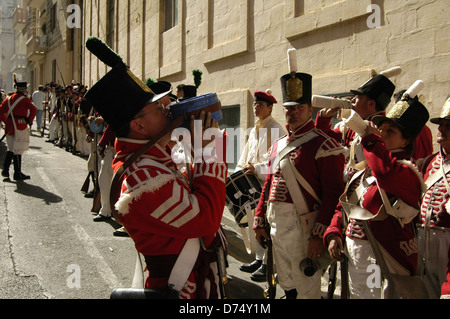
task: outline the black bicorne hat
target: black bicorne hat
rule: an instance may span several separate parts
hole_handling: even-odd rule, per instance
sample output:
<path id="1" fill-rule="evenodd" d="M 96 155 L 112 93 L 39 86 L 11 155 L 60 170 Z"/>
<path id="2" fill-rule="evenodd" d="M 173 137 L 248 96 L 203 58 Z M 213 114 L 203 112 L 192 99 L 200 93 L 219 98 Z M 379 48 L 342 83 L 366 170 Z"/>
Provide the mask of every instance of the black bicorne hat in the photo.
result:
<path id="1" fill-rule="evenodd" d="M 375 100 L 377 104 L 382 110 L 386 109 L 390 102 L 395 90 L 395 85 L 385 76 L 380 74 L 373 77 L 359 88 L 356 90 L 351 90 L 352 93 L 356 95 L 367 95 L 371 99 Z"/>
<path id="2" fill-rule="evenodd" d="M 143 81 L 136 77 L 124 63 L 121 57 L 116 53 L 102 41 L 95 37 L 90 37 L 86 42 L 86 47 L 103 62 L 113 68 L 91 88 L 86 95 L 86 99 L 90 101 L 94 107 L 111 127 L 115 133 L 132 120 L 147 104 L 155 102 L 171 92 L 169 91 L 159 94 L 155 94 Z"/>
<path id="3" fill-rule="evenodd" d="M 377 116 L 372 119 L 373 123 L 377 125 L 378 127 L 386 121 L 388 120 L 394 122 L 408 137 L 415 138 L 419 135 L 423 128 L 429 120 L 429 113 L 426 107 L 421 103 L 417 97 L 413 99 L 411 98 L 397 102 L 392 108 L 386 116 Z"/>
<path id="4" fill-rule="evenodd" d="M 308 74 L 304 73 L 296 73 L 292 72 L 294 73 L 287 74 L 281 77 L 281 83 L 283 98 L 283 106 L 289 106 L 301 104 L 307 104 L 311 105 L 312 93 L 312 76 Z"/>

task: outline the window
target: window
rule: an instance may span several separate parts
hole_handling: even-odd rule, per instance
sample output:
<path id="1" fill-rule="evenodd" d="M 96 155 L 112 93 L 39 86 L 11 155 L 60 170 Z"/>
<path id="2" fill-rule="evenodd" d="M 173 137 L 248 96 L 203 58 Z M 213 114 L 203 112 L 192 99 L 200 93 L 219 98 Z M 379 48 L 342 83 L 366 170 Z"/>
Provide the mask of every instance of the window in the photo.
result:
<path id="1" fill-rule="evenodd" d="M 172 28 L 178 24 L 178 0 L 163 0 L 164 2 L 164 31 L 166 31 Z"/>
<path id="2" fill-rule="evenodd" d="M 240 134 L 232 134 L 235 133 L 239 133 L 238 129 L 240 128 L 240 105 L 232 105 L 228 106 L 223 106 L 222 112 L 223 118 L 221 122 L 219 123 L 220 129 L 225 129 L 229 134 L 230 140 L 227 149 L 227 157 L 226 159 L 229 165 L 228 170 L 234 171 L 236 167 L 239 160 L 240 154 L 242 150 L 240 150 Z"/>
<path id="3" fill-rule="evenodd" d="M 57 3 L 56 3 L 51 7 L 50 14 L 50 31 L 54 31 L 56 27 L 57 21 L 57 7 L 56 9 Z"/>
<path id="4" fill-rule="evenodd" d="M 56 70 L 57 66 L 56 64 L 56 60 L 52 60 L 52 82 L 57 82 L 56 79 L 56 73 L 57 75 Z"/>
<path id="5" fill-rule="evenodd" d="M 115 0 L 108 0 L 108 5 L 107 10 L 108 8 L 107 17 L 107 44 L 113 49 L 114 49 L 115 37 Z"/>

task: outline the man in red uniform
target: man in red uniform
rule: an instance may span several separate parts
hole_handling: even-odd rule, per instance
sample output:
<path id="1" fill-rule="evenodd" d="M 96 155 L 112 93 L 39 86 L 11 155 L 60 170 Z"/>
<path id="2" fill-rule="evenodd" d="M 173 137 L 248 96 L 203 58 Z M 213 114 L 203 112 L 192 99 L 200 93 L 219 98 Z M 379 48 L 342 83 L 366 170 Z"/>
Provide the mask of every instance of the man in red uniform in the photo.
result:
<path id="1" fill-rule="evenodd" d="M 349 290 L 351 299 L 380 298 L 382 291 L 378 285 L 367 285 L 369 269 L 377 257 L 372 251 L 365 226 L 363 221 L 367 221 L 367 225 L 382 248 L 383 255 L 393 274 L 416 276 L 418 255 L 413 220 L 417 216 L 423 183 L 419 172 L 412 163 L 407 160 L 411 156 L 414 140 L 423 128 L 429 117 L 427 109 L 416 99 L 409 99 L 395 105 L 387 116 L 374 117 L 372 122 L 368 122 L 361 141 L 368 167 L 356 173 L 347 185 L 345 194 L 340 198 L 340 203 L 324 237 L 332 257 L 342 261 L 343 252 L 348 259 Z M 397 209 L 386 207 L 388 201 L 396 202 Z"/>
<path id="2" fill-rule="evenodd" d="M 385 111 L 390 102 L 392 96 L 396 87 L 388 78 L 380 74 L 375 76 L 356 90 L 350 90 L 355 96 L 352 101 L 353 106 L 352 109 L 364 120 L 371 121 L 374 116 L 381 115 L 385 115 Z M 317 114 L 316 123 L 317 127 L 349 149 L 350 154 L 355 154 L 353 159 L 348 158 L 344 180 L 348 182 L 355 170 L 363 168 L 357 163 L 364 163 L 364 158 L 359 136 L 351 129 L 344 125 L 336 129 L 331 129 L 331 121 L 333 116 L 337 113 L 339 109 L 323 109 Z"/>
<path id="3" fill-rule="evenodd" d="M 429 127 L 426 124 L 416 139 L 414 146 L 414 150 L 411 157 L 416 160 L 430 156 L 433 152 L 433 140 L 432 133 Z M 402 98 L 406 90 L 402 90 L 394 94 L 394 103 L 399 102 Z"/>
<path id="4" fill-rule="evenodd" d="M 20 181 L 30 179 L 30 177 L 22 173 L 21 169 L 22 159 L 22 154 L 29 148 L 29 132 L 28 125 L 32 123 L 37 113 L 37 108 L 27 96 L 27 82 L 17 82 L 16 85 L 17 92 L 3 101 L 0 107 L 0 120 L 6 124 L 5 131 L 8 149 L 3 165 L 2 176 L 9 179 L 9 169 L 12 161 L 14 164 L 14 180 Z"/>
<path id="5" fill-rule="evenodd" d="M 181 174 L 171 157 L 171 149 L 167 146 L 173 132 L 169 132 L 125 170 L 121 186 L 120 195 L 115 204 L 119 221 L 123 224 L 134 242 L 137 250 L 144 256 L 149 273 L 144 287 L 163 291 L 176 290 L 181 298 L 219 298 L 218 263 L 216 250 L 221 240 L 220 225 L 225 204 L 227 164 L 219 159 L 196 157 L 192 169 L 192 181 Z M 104 118 L 116 135 L 116 157 L 113 163 L 113 168 L 116 173 L 127 159 L 142 148 L 151 140 L 167 130 L 170 124 L 169 111 L 160 102 L 161 98 L 170 93 L 156 94 L 144 83 L 135 77 L 122 60 L 95 38 L 90 38 L 85 45 L 105 62 L 105 55 L 113 69 L 88 91 L 86 97 Z M 216 127 L 217 133 L 216 140 L 221 139 L 223 132 L 217 130 L 218 125 L 207 116 L 205 127 Z M 125 94 L 110 94 L 119 91 Z"/>
<path id="6" fill-rule="evenodd" d="M 450 261 L 450 189 L 449 185 L 450 181 L 450 106 L 450 98 L 448 98 L 444 106 L 440 117 L 431 119 L 430 122 L 438 125 L 437 143 L 440 145 L 440 151 L 418 162 L 419 166 L 423 172 L 425 183 L 428 189 L 423 197 L 418 228 L 418 236 L 420 257 L 422 269 L 430 289 L 430 294 L 432 298 L 436 298 L 440 295 L 450 295 L 449 271 Z"/>
<path id="7" fill-rule="evenodd" d="M 270 157 L 269 168 L 273 174 L 268 174 L 255 215 L 254 227 L 257 239 L 262 244 L 271 237 L 279 284 L 289 299 L 293 298 L 306 299 L 321 298 L 321 278 L 326 264 L 319 265 L 317 271 L 313 274 L 300 268 L 299 264 L 316 262 L 327 253 L 322 240 L 323 235 L 330 222 L 344 186 L 342 175 L 344 163 L 344 149 L 337 142 L 316 128 L 311 117 L 313 110 L 311 103 L 312 76 L 308 74 L 292 73 L 281 78 L 284 95 L 284 110 L 286 117 L 288 134 L 274 143 Z M 271 228 L 270 235 L 265 231 L 266 219 Z M 264 204 L 268 198 L 267 212 L 265 217 Z"/>

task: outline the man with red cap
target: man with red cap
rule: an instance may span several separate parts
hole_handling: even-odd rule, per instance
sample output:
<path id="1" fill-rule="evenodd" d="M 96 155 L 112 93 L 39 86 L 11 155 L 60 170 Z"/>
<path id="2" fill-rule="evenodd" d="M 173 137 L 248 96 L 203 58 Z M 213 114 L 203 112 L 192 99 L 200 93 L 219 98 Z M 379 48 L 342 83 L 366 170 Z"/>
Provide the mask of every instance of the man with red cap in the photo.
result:
<path id="1" fill-rule="evenodd" d="M 264 91 L 255 91 L 254 96 L 254 113 L 257 118 L 255 125 L 249 133 L 247 142 L 242 152 L 235 171 L 241 170 L 245 170 L 256 174 L 261 183 L 264 183 L 267 172 L 268 151 L 276 140 L 285 134 L 285 130 L 272 116 L 273 104 L 278 104 L 277 100 L 273 97 L 270 90 Z M 255 261 L 249 264 L 244 264 L 239 267 L 241 271 L 252 273 L 251 279 L 258 282 L 262 282 L 266 280 L 265 248 L 264 248 L 256 242 L 253 229 L 249 226 L 249 235 L 251 251 L 255 253 Z M 255 216 L 247 216 L 248 220 L 252 221 Z"/>

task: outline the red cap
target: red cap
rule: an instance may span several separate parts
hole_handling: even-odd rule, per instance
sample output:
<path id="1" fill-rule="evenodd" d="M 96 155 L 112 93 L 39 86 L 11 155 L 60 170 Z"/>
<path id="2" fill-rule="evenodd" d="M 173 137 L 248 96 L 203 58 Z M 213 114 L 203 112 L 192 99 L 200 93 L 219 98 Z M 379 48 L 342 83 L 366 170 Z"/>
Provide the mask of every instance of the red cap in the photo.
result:
<path id="1" fill-rule="evenodd" d="M 269 92 L 259 91 L 255 91 L 254 96 L 254 101 L 262 101 L 266 102 L 270 105 L 278 103 L 277 102 L 277 101 Z"/>

